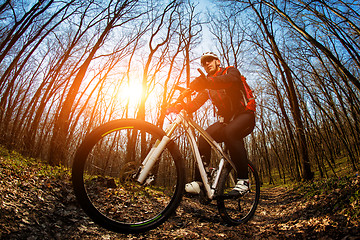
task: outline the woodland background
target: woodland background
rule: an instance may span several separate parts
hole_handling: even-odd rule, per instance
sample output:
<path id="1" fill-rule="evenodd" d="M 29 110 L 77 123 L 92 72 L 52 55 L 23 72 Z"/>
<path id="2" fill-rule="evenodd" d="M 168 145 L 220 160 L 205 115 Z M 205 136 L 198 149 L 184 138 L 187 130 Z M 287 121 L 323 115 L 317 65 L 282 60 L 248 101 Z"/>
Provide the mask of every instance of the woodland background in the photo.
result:
<path id="1" fill-rule="evenodd" d="M 245 139 L 250 159 L 257 164 L 264 184 L 306 180 L 356 172 L 359 167 L 360 143 L 360 103 L 359 99 L 360 83 L 360 3 L 356 0 L 300 0 L 194 1 L 188 0 L 178 1 L 158 0 L 154 1 L 70 0 L 8 1 L 0 1 L 0 144 L 28 156 L 45 160 L 52 165 L 71 166 L 75 151 L 86 134 L 97 126 L 110 120 L 127 117 L 144 119 L 161 127 L 167 122 L 162 108 L 177 96 L 173 86 L 179 85 L 185 87 L 197 74 L 201 52 L 214 51 L 221 57 L 223 65 L 233 65 L 241 71 L 254 91 L 258 105 L 256 130 Z M 212 107 L 207 104 L 193 116 L 205 127 L 216 120 Z M 186 154 L 189 150 L 184 145 L 180 147 Z M 139 93 L 138 98 L 134 97 L 134 87 Z M 187 164 L 192 167 L 190 158 Z"/>

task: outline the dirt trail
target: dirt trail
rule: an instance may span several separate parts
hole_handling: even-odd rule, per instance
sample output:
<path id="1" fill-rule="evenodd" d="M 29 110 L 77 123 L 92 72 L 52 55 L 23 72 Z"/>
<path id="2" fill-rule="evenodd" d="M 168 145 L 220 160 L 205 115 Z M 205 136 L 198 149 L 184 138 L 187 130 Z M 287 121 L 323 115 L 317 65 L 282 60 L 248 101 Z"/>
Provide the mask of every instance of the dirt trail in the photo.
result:
<path id="1" fill-rule="evenodd" d="M 50 177 L 38 174 L 39 170 L 37 165 L 19 171 L 16 165 L 2 164 L 0 160 L 0 239 L 27 239 L 31 240 L 38 239 L 345 239 L 351 240 L 360 239 L 359 222 L 351 223 L 342 215 L 326 214 L 318 208 L 326 208 L 326 205 L 315 199 L 310 201 L 283 188 L 278 187 L 266 189 L 262 189 L 260 203 L 253 219 L 249 223 L 234 227 L 226 226 L 219 216 L 215 203 L 208 205 L 201 205 L 197 199 L 184 197 L 176 215 L 159 227 L 143 234 L 133 235 L 127 235 L 110 232 L 98 226 L 89 219 L 79 207 L 74 196 L 70 179 L 68 174 L 55 177 Z"/>
<path id="2" fill-rule="evenodd" d="M 285 239 L 360 239 L 360 233 L 356 226 L 350 226 L 345 217 L 338 215 L 328 215 L 319 213 L 317 206 L 305 200 L 299 195 L 291 192 L 281 187 L 273 187 L 275 188 L 262 189 L 260 202 L 256 214 L 252 220 L 246 224 L 235 227 L 229 227 L 224 225 L 217 212 L 215 205 L 207 206 L 201 205 L 192 199 L 185 198 L 180 208 L 180 213 L 177 218 L 178 222 L 178 228 L 172 236 L 176 236 L 176 232 L 182 235 L 186 239 Z"/>

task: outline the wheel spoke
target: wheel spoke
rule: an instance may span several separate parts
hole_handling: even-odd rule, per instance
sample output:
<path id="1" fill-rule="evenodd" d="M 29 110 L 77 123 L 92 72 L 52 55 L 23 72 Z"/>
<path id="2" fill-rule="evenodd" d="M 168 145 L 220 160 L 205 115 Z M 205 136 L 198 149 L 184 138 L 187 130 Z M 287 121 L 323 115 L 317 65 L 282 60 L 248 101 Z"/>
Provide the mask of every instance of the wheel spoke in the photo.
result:
<path id="1" fill-rule="evenodd" d="M 109 125 L 94 131 L 84 142 L 83 154 L 80 149 L 74 162 L 73 179 L 75 192 L 83 208 L 93 220 L 104 227 L 121 232 L 141 232 L 157 226 L 167 218 L 176 208 L 181 199 L 183 184 L 182 168 L 179 168 L 180 155 L 175 148 L 165 148 L 151 172 L 153 179 L 149 184 L 141 184 L 134 178 L 140 166 L 156 139 L 161 139 L 162 135 L 147 126 L 143 126 L 137 122 L 128 125 L 122 124 Z"/>
<path id="2" fill-rule="evenodd" d="M 258 203 L 260 194 L 260 190 L 259 179 L 257 173 L 252 165 L 249 165 L 248 173 L 249 172 L 250 191 L 244 195 L 235 197 L 226 194 L 234 188 L 235 182 L 230 180 L 233 179 L 235 175 L 235 170 L 228 171 L 222 177 L 220 181 L 219 195 L 217 199 L 219 212 L 224 221 L 232 225 L 237 225 L 241 223 L 247 222 L 254 214 Z"/>

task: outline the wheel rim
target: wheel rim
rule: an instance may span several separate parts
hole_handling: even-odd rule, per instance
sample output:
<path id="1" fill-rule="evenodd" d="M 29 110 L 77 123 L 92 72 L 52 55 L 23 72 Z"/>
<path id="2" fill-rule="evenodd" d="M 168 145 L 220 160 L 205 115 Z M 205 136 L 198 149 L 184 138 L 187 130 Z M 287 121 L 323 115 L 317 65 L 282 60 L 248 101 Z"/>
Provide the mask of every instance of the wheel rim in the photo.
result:
<path id="1" fill-rule="evenodd" d="M 129 127 L 124 128 L 119 128 L 100 134 L 89 149 L 83 168 L 82 180 L 87 204 L 83 204 L 84 210 L 97 222 L 108 228 L 112 225 L 117 227 L 122 226 L 129 229 L 134 228 L 147 228 L 152 225 L 156 225 L 165 219 L 170 212 L 173 211 L 175 198 L 179 198 L 181 186 L 183 183 L 178 177 L 180 168 L 176 166 L 176 156 L 166 149 L 160 158 L 156 173 L 154 172 L 154 180 L 148 185 L 142 185 L 135 181 L 133 176 L 138 171 L 138 167 L 157 138 L 161 138 L 161 133 L 160 135 L 151 131 L 144 132 L 142 128 L 140 132 L 138 128 Z M 131 147 L 128 140 L 130 135 L 134 137 L 131 142 Z M 129 153 L 129 149 L 132 149 L 130 157 Z"/>

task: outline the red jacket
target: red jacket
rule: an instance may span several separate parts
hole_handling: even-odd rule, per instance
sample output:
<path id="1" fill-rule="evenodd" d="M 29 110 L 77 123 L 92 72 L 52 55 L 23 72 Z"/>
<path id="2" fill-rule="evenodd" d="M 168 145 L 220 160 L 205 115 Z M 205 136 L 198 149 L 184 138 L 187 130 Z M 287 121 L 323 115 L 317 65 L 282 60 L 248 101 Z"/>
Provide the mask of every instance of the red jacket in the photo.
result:
<path id="1" fill-rule="evenodd" d="M 187 108 L 186 108 L 188 112 L 194 112 L 199 108 L 209 99 L 211 99 L 213 104 L 217 107 L 218 115 L 222 116 L 226 119 L 230 119 L 234 116 L 246 111 L 250 111 L 255 112 L 256 106 L 255 99 L 251 90 L 246 81 L 245 77 L 241 75 L 239 71 L 234 67 L 230 66 L 226 68 L 222 68 L 211 77 L 208 77 L 209 81 L 205 87 L 204 85 L 205 90 L 201 91 L 194 100 L 187 104 Z"/>

